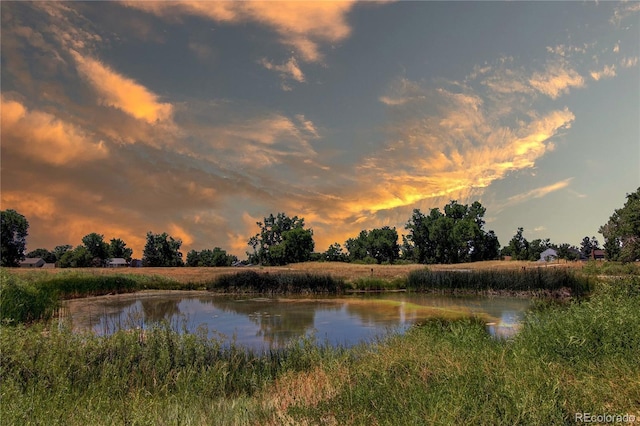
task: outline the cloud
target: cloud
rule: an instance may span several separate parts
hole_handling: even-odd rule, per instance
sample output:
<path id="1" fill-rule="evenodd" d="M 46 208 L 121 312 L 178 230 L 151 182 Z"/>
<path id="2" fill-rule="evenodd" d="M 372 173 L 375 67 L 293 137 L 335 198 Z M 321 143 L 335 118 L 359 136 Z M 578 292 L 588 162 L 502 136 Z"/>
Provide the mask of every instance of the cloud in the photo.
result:
<path id="1" fill-rule="evenodd" d="M 622 67 L 627 68 L 635 67 L 638 63 L 639 59 L 636 55 L 636 57 L 626 57 L 622 59 L 620 63 Z"/>
<path id="2" fill-rule="evenodd" d="M 568 178 L 561 181 L 542 187 L 536 188 L 525 193 L 519 194 L 509 197 L 507 201 L 501 205 L 497 207 L 498 210 L 502 210 L 506 207 L 511 206 L 522 203 L 531 199 L 541 198 L 551 193 L 568 187 L 571 182 L 574 178 Z"/>
<path id="3" fill-rule="evenodd" d="M 640 3 L 636 2 L 621 2 L 616 5 L 613 16 L 611 17 L 610 22 L 618 27 L 622 21 L 631 16 L 640 12 Z"/>
<path id="4" fill-rule="evenodd" d="M 305 131 L 310 135 L 315 138 L 319 138 L 319 135 L 316 127 L 314 123 L 310 120 L 306 119 L 304 115 L 302 114 L 296 114 L 295 117 Z"/>
<path id="5" fill-rule="evenodd" d="M 225 124 L 208 130 L 215 136 L 211 143 L 219 150 L 218 155 L 222 154 L 234 163 L 261 168 L 283 163 L 286 158 L 309 159 L 317 156 L 316 152 L 309 143 L 308 139 L 318 137 L 314 124 L 302 115 L 296 115 L 297 124 L 291 119 L 281 114 L 275 113 L 238 122 Z"/>
<path id="6" fill-rule="evenodd" d="M 527 75 L 524 69 L 514 66 L 512 58 L 504 58 L 495 66 L 477 67 L 463 82 L 441 81 L 437 84 L 414 81 L 403 78 L 394 80 L 380 101 L 395 111 L 391 121 L 387 126 L 387 142 L 384 148 L 363 158 L 357 169 L 360 191 L 353 191 L 344 198 L 340 207 L 345 215 L 361 216 L 363 211 L 379 219 L 414 206 L 431 207 L 449 199 L 463 199 L 478 195 L 494 181 L 504 178 L 510 173 L 534 167 L 537 160 L 555 147 L 551 139 L 570 126 L 576 116 L 566 108 L 554 110 L 536 109 L 532 101 L 538 92 L 555 98 L 572 87 L 583 84 L 583 80 L 565 66 L 548 67 L 543 71 Z"/>
<path id="7" fill-rule="evenodd" d="M 548 65 L 544 71 L 534 73 L 529 80 L 529 84 L 538 91 L 554 99 L 558 98 L 562 94 L 568 93 L 570 88 L 575 87 L 579 88 L 584 86 L 585 83 L 583 77 L 576 71 L 570 68 L 567 68 L 565 63 L 559 62 Z"/>
<path id="8" fill-rule="evenodd" d="M 405 78 L 397 78 L 391 83 L 387 94 L 379 97 L 380 102 L 388 106 L 400 106 L 413 101 L 421 101 L 425 99 L 425 91 L 421 88 L 420 84 Z"/>
<path id="9" fill-rule="evenodd" d="M 590 75 L 593 79 L 597 81 L 603 78 L 612 78 L 616 76 L 616 69 L 615 65 L 610 65 L 612 66 L 605 65 L 603 70 L 601 71 L 591 71 Z"/>
<path id="10" fill-rule="evenodd" d="M 103 159 L 110 155 L 106 145 L 101 141 L 96 142 L 82 129 L 49 113 L 36 110 L 29 111 L 23 104 L 17 101 L 8 99 L 3 95 L 1 99 L 2 135 L 2 147 L 23 156 L 57 166 L 82 163 Z"/>
<path id="11" fill-rule="evenodd" d="M 99 61 L 72 50 L 71 53 L 76 62 L 79 73 L 93 88 L 97 93 L 102 104 L 116 108 L 137 119 L 145 121 L 150 124 L 172 121 L 173 108 L 171 104 L 159 102 L 158 96 L 137 82 L 118 73 Z"/>
<path id="12" fill-rule="evenodd" d="M 172 2 L 148 2 L 130 1 L 124 3 L 130 7 L 137 8 L 164 18 L 174 20 L 183 15 L 197 16 L 217 22 L 235 24 L 243 22 L 255 22 L 270 28 L 279 35 L 281 43 L 294 48 L 305 62 L 316 62 L 322 59 L 319 44 L 324 43 L 336 43 L 350 36 L 351 28 L 347 22 L 347 15 L 356 3 L 352 1 L 328 2 L 323 1 L 313 2 L 299 1 L 273 3 L 257 1 L 227 2 L 206 2 L 194 1 Z"/>
<path id="13" fill-rule="evenodd" d="M 264 66 L 268 70 L 278 71 L 283 79 L 291 79 L 298 82 L 305 82 L 305 77 L 303 73 L 299 67 L 297 62 L 295 58 L 291 57 L 287 62 L 281 65 L 277 65 L 272 63 L 264 58 L 260 60 L 260 64 Z"/>

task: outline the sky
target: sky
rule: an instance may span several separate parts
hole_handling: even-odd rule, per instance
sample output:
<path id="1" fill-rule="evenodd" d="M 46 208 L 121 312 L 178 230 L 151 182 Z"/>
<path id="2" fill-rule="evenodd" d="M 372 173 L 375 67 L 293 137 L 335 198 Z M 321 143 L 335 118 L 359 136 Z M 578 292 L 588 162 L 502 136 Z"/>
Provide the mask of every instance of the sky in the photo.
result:
<path id="1" fill-rule="evenodd" d="M 255 222 L 278 212 L 305 218 L 305 225 L 313 230 L 317 252 L 356 235 L 362 230 L 391 225 L 401 234 L 414 209 L 443 208 L 451 199 L 467 205 L 477 200 L 487 209 L 485 231 L 494 230 L 504 247 L 521 226 L 526 238 L 578 245 L 584 236 L 603 238 L 597 231 L 640 185 L 640 2 L 205 2 L 1 2 L 1 209 L 15 209 L 30 221 L 27 250 L 81 244 L 81 237 L 92 232 L 123 239 L 140 259 L 147 232 L 166 233 L 183 241 L 182 252 L 220 247 L 244 259 L 249 237 L 260 231 Z"/>

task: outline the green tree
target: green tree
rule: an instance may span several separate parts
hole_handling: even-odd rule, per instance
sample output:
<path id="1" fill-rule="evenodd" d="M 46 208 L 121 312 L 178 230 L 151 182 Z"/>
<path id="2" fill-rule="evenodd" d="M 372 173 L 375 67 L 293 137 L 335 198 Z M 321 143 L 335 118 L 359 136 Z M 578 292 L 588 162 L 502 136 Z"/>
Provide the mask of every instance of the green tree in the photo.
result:
<path id="1" fill-rule="evenodd" d="M 640 186 L 635 192 L 626 195 L 627 200 L 622 208 L 616 209 L 606 224 L 600 227 L 599 231 L 603 236 L 605 240 L 604 247 L 608 259 L 626 262 L 636 261 L 640 259 Z"/>
<path id="2" fill-rule="evenodd" d="M 94 257 L 88 249 L 84 245 L 79 245 L 74 249 L 66 251 L 61 257 L 58 262 L 58 266 L 62 268 L 77 268 L 94 266 Z"/>
<path id="3" fill-rule="evenodd" d="M 227 252 L 219 247 L 216 247 L 212 250 L 206 249 L 199 252 L 195 250 L 191 250 L 187 255 L 186 264 L 192 267 L 219 267 L 230 266 L 238 260 L 236 256 L 227 254 Z"/>
<path id="4" fill-rule="evenodd" d="M 128 262 L 130 262 L 132 257 L 133 251 L 131 248 L 126 247 L 126 243 L 121 239 L 114 239 L 116 238 L 110 240 L 108 252 L 110 258 L 124 258 Z"/>
<path id="5" fill-rule="evenodd" d="M 184 264 L 180 250 L 182 243 L 181 239 L 175 239 L 166 233 L 156 234 L 148 231 L 146 238 L 147 238 L 143 253 L 143 257 L 142 261 L 144 266 L 155 267 L 170 267 L 183 266 Z"/>
<path id="6" fill-rule="evenodd" d="M 453 200 L 444 207 L 444 214 L 437 208 L 431 209 L 428 216 L 424 215 L 418 209 L 414 210 L 412 216 L 405 227 L 410 233 L 403 237 L 403 252 L 405 258 L 409 256 L 415 261 L 421 263 L 452 263 L 476 261 L 498 258 L 500 249 L 498 239 L 493 231 L 485 232 L 483 228 L 485 223 L 484 216 L 486 209 L 477 201 L 468 206 Z"/>
<path id="7" fill-rule="evenodd" d="M 580 244 L 580 248 L 581 254 L 582 256 L 587 258 L 591 256 L 591 254 L 592 250 L 596 249 L 596 246 L 595 248 L 593 243 L 594 239 L 597 245 L 597 240 L 595 240 L 595 237 L 590 238 L 586 235 L 582 240 Z"/>
<path id="8" fill-rule="evenodd" d="M 59 245 L 54 248 L 53 252 L 55 256 L 56 260 L 56 262 L 60 261 L 63 255 L 67 252 L 73 249 L 73 247 L 74 246 L 66 244 L 68 245 Z"/>
<path id="9" fill-rule="evenodd" d="M 104 236 L 100 234 L 94 233 L 90 233 L 83 237 L 82 240 L 83 244 L 92 257 L 92 266 L 105 266 L 109 258 L 109 245 L 104 240 Z"/>
<path id="10" fill-rule="evenodd" d="M 514 260 L 529 260 L 529 243 L 523 235 L 523 228 L 519 227 L 516 233 L 510 241 L 508 246 L 508 250 L 510 254 Z"/>
<path id="11" fill-rule="evenodd" d="M 57 259 L 55 253 L 43 248 L 38 248 L 26 254 L 26 258 L 42 258 L 45 262 L 50 263 L 55 263 Z"/>
<path id="12" fill-rule="evenodd" d="M 361 231 L 357 238 L 350 238 L 344 243 L 349 253 L 349 259 L 353 261 L 356 260 L 365 260 L 369 258 L 375 259 L 378 264 L 385 262 L 392 263 L 398 259 L 400 248 L 398 244 L 398 235 L 396 229 L 385 226 L 386 227 L 373 229 L 370 231 L 365 230 Z"/>
<path id="13" fill-rule="evenodd" d="M 313 235 L 313 230 L 304 228 L 304 218 L 295 217 L 291 218 L 284 213 L 279 213 L 275 216 L 264 217 L 264 222 L 256 222 L 261 231 L 249 239 L 248 243 L 253 249 L 253 253 L 248 253 L 250 261 L 266 265 L 283 265 L 289 263 L 308 261 L 314 248 Z"/>
<path id="14" fill-rule="evenodd" d="M 19 266 L 20 262 L 25 259 L 26 238 L 28 234 L 29 223 L 25 217 L 13 209 L 8 209 L 4 211 L 0 211 L 0 265 L 10 267 Z"/>
<path id="15" fill-rule="evenodd" d="M 348 259 L 341 246 L 339 243 L 335 242 L 336 243 L 331 244 L 325 253 L 323 253 L 323 260 L 331 262 L 346 262 Z"/>
<path id="16" fill-rule="evenodd" d="M 200 256 L 199 252 L 194 249 L 193 249 L 187 253 L 186 260 L 185 262 L 187 267 L 195 267 L 202 266 L 198 263 L 200 263 Z"/>
<path id="17" fill-rule="evenodd" d="M 563 243 L 555 247 L 559 259 L 563 259 L 571 261 L 574 260 L 578 260 L 580 257 L 580 250 L 577 248 L 567 243 Z"/>

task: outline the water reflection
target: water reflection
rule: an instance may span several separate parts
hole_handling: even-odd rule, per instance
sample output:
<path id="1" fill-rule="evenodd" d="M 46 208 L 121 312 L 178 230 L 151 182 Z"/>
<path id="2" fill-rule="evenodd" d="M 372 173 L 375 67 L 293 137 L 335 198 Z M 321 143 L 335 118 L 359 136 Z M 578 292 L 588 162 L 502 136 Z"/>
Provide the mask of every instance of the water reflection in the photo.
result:
<path id="1" fill-rule="evenodd" d="M 146 328 L 165 320 L 177 331 L 195 332 L 202 325 L 207 327 L 211 335 L 258 350 L 281 348 L 293 339 L 314 333 L 319 340 L 335 345 L 349 346 L 380 335 L 392 330 L 401 332 L 409 326 L 434 316 L 453 319 L 475 315 L 485 319 L 488 331 L 495 336 L 504 337 L 512 334 L 529 306 L 528 300 L 508 298 L 460 297 L 400 293 L 314 298 L 303 297 L 263 298 L 216 296 L 200 293 L 170 293 L 151 292 L 73 300 L 66 302 L 64 311 L 74 330 L 83 331 L 90 330 L 99 335 L 108 334 L 123 328 Z"/>

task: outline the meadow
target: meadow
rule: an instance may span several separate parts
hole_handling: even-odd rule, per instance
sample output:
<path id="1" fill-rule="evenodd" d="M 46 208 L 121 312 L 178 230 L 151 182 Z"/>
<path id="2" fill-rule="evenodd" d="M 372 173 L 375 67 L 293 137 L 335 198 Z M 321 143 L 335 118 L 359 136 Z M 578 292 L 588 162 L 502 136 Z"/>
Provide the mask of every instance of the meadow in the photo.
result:
<path id="1" fill-rule="evenodd" d="M 540 301 L 525 321 L 519 334 L 509 339 L 494 339 L 487 334 L 484 323 L 476 319 L 426 321 L 403 335 L 393 335 L 348 349 L 326 345 L 306 337 L 277 352 L 253 353 L 237 346 L 223 346 L 203 333 L 179 334 L 164 324 L 150 330 L 121 331 L 107 337 L 73 333 L 56 321 L 41 320 L 27 324 L 5 321 L 0 328 L 0 407 L 2 424 L 219 424 L 238 425 L 269 424 L 492 424 L 574 424 L 576 413 L 640 415 L 640 278 L 626 267 L 608 267 L 616 277 L 604 278 L 601 264 L 575 274 L 589 278 L 590 293 L 563 303 Z M 315 287 L 320 292 L 335 284 L 353 288 L 364 284 L 408 283 L 411 270 L 424 271 L 424 266 L 403 265 L 375 267 L 372 278 L 370 265 L 349 265 L 351 276 L 325 274 Z M 183 281 L 158 274 L 136 276 L 128 274 L 105 281 L 102 272 L 76 273 L 78 277 L 94 276 L 95 282 L 121 286 L 122 291 L 133 291 L 132 284 L 163 288 L 194 285 L 193 275 Z M 7 284 L 32 290 L 56 277 L 73 283 L 70 272 L 2 273 L 2 301 L 6 299 Z M 77 277 L 76 285 L 67 284 L 67 294 L 78 296 L 82 279 Z M 200 287 L 222 282 L 209 278 L 198 281 Z M 470 273 L 458 265 L 452 276 Z M 308 269 L 294 275 L 319 274 Z M 476 273 L 495 269 L 477 266 Z M 520 264 L 506 272 L 523 271 Z M 278 281 L 291 286 L 291 277 Z M 237 282 L 232 280 L 226 288 L 236 288 Z M 440 289 L 447 283 L 435 280 Z M 270 269 L 268 276 L 280 276 Z M 109 291 L 106 284 L 97 291 Z"/>

